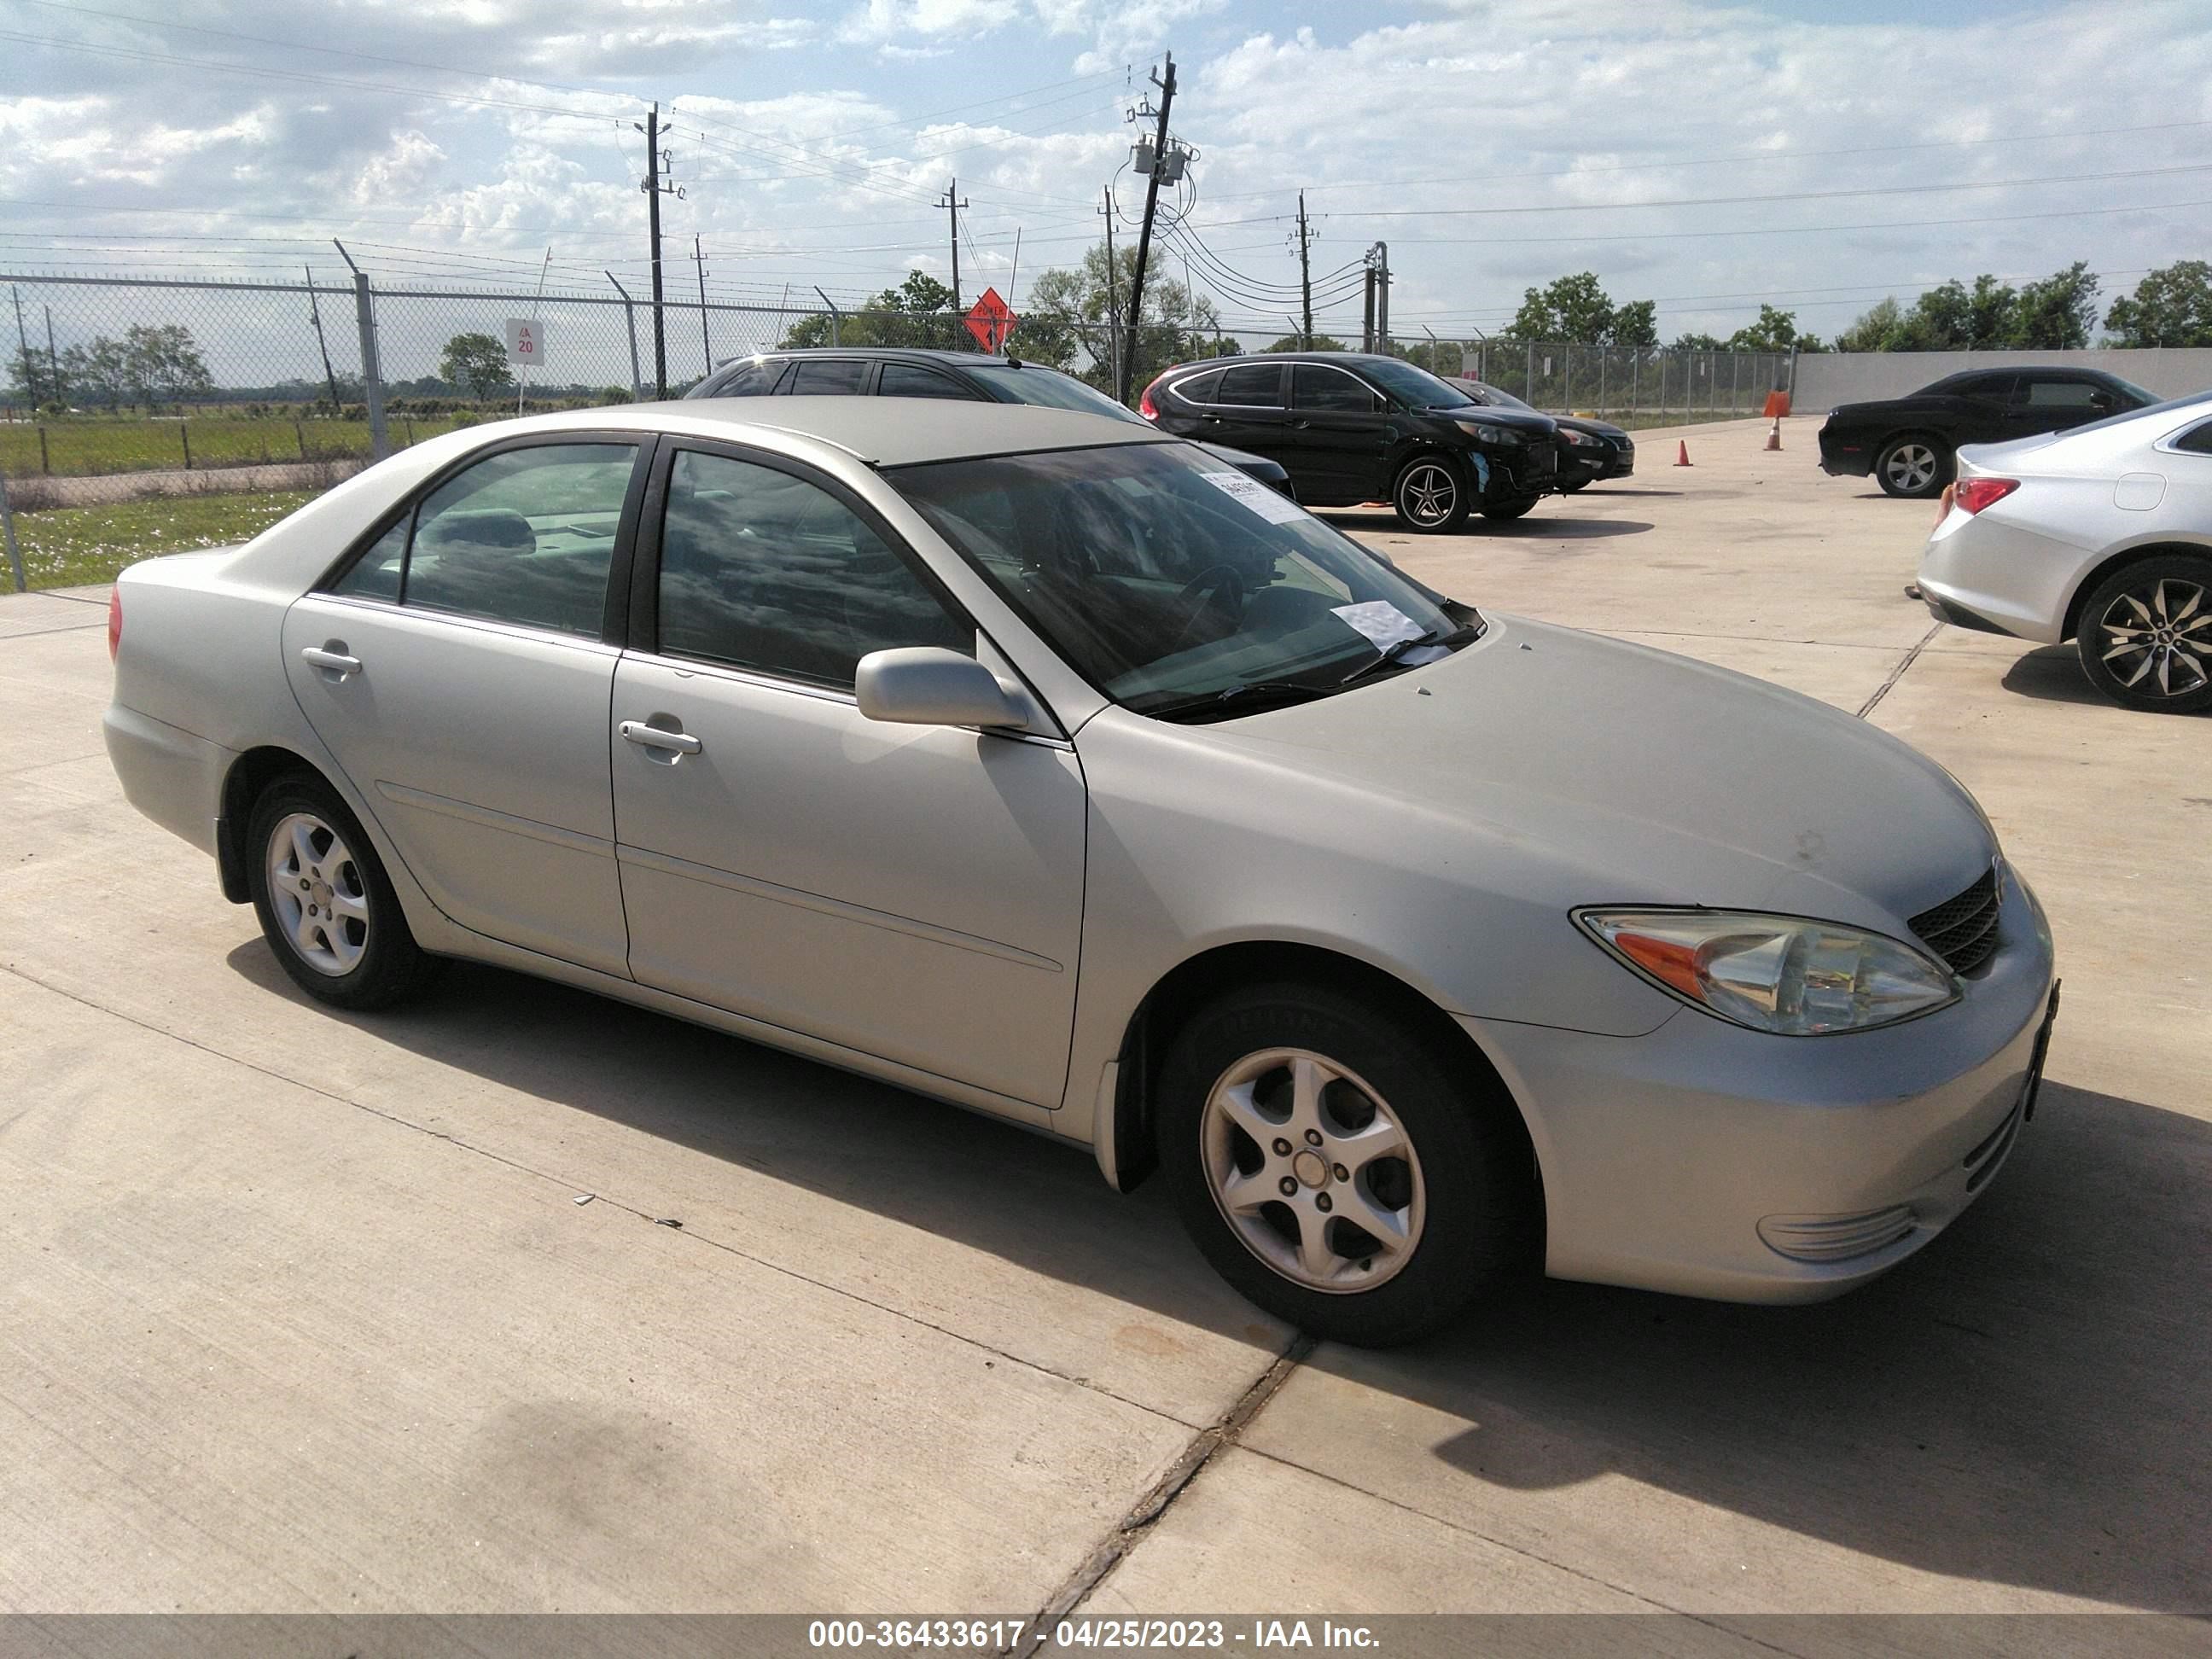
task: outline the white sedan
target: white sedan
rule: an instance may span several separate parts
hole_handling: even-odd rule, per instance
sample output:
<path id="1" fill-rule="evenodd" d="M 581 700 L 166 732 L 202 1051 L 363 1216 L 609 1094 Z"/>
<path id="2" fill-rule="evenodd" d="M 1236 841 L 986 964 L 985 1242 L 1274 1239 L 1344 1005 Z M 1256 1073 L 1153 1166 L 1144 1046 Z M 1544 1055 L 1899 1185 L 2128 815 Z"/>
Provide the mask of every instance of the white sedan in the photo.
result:
<path id="1" fill-rule="evenodd" d="M 2075 639 L 2086 676 L 2103 694 L 2128 707 L 2172 714 L 2212 710 L 2212 392 L 2151 406 L 2059 434 L 1960 450 L 1955 486 L 1922 556 L 1918 585 L 1936 617 L 1961 627 L 2052 644 Z"/>

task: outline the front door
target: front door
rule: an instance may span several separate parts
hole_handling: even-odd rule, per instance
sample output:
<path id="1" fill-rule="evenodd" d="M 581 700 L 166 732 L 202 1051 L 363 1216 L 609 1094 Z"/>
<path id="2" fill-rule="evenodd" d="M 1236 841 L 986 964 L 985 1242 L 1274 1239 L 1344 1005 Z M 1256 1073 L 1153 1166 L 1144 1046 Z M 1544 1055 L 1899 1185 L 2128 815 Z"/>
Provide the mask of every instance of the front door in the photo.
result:
<path id="1" fill-rule="evenodd" d="M 665 515 L 641 540 L 641 558 L 657 562 L 655 617 L 641 617 L 615 677 L 611 739 L 618 854 L 634 975 L 640 982 L 1034 1105 L 1057 1106 L 1065 1084 L 1081 921 L 1086 792 L 1071 746 L 1055 739 L 873 722 L 860 715 L 852 692 L 858 658 L 876 648 L 937 644 L 972 654 L 989 648 L 913 556 L 840 484 L 783 460 L 729 448 L 685 447 L 663 457 Z"/>
<path id="2" fill-rule="evenodd" d="M 615 863 L 605 724 L 619 648 L 607 641 L 610 581 L 643 490 L 637 442 L 563 436 L 505 447 L 450 476 L 404 512 L 331 584 L 292 605 L 282 629 L 285 667 L 303 712 L 434 902 L 453 921 L 489 937 L 616 975 L 626 975 L 627 940 Z"/>
<path id="3" fill-rule="evenodd" d="M 1388 419 L 1381 397 L 1357 376 L 1331 364 L 1297 363 L 1292 365 L 1288 446 L 1282 459 L 1302 501 L 1319 504 L 1355 503 L 1386 496 L 1391 482 L 1382 475 L 1389 447 Z"/>

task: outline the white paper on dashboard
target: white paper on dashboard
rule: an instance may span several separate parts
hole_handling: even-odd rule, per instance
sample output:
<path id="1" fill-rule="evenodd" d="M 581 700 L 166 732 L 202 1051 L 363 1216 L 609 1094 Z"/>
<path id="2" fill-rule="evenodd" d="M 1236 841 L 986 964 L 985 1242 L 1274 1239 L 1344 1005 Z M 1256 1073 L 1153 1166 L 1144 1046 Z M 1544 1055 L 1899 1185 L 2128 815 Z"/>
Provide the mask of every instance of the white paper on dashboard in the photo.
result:
<path id="1" fill-rule="evenodd" d="M 1333 612 L 1382 651 L 1399 642 L 1417 638 L 1427 630 L 1387 601 L 1377 600 L 1334 607 Z M 1408 652 L 1407 658 L 1416 657 L 1419 652 Z"/>
<path id="2" fill-rule="evenodd" d="M 1204 471 L 1200 476 L 1270 523 L 1291 523 L 1304 517 L 1304 509 L 1268 486 L 1239 471 Z"/>

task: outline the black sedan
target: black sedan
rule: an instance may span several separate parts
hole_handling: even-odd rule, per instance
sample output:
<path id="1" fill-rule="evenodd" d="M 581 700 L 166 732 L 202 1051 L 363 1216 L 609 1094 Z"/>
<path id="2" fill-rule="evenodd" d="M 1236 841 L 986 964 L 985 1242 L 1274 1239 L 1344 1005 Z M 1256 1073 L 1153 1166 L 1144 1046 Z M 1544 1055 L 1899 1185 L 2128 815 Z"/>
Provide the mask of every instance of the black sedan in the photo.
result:
<path id="1" fill-rule="evenodd" d="M 1634 471 L 1635 446 L 1629 431 L 1612 423 L 1586 417 L 1553 415 L 1560 439 L 1559 490 L 1565 494 L 1582 489 L 1592 483 L 1630 477 Z M 1485 406 L 1534 412 L 1534 406 L 1492 385 L 1464 375 L 1451 379 Z"/>
<path id="2" fill-rule="evenodd" d="M 1431 533 L 1456 531 L 1473 510 L 1499 520 L 1519 518 L 1557 483 L 1559 447 L 1557 425 L 1548 416 L 1487 408 L 1456 386 L 1399 358 L 1344 352 L 1261 355 L 1176 366 L 1154 380 L 1140 398 L 1139 413 L 1168 432 L 1189 439 L 1227 442 L 1277 460 L 1288 470 L 1300 501 L 1310 506 L 1348 506 L 1387 500 L 1408 529 Z"/>
<path id="3" fill-rule="evenodd" d="M 989 401 L 1040 405 L 1098 414 L 1134 422 L 1142 418 L 1110 397 L 1066 373 L 1012 357 L 924 349 L 832 347 L 769 352 L 725 363 L 685 393 L 686 398 L 781 395 L 846 395 Z M 1218 445 L 1206 445 L 1219 459 L 1294 500 L 1297 498 L 1285 468 L 1271 459 Z"/>
<path id="4" fill-rule="evenodd" d="M 1829 475 L 1873 476 L 1887 495 L 1913 499 L 1935 497 L 1954 477 L 1955 451 L 1964 445 L 1996 442 L 2047 433 L 2148 405 L 2157 400 L 2154 394 L 2108 373 L 2087 368 L 2033 367 L 1997 370 L 1973 369 L 1948 376 L 1901 398 L 1841 404 L 1832 409 L 1819 435 L 1820 465 Z"/>

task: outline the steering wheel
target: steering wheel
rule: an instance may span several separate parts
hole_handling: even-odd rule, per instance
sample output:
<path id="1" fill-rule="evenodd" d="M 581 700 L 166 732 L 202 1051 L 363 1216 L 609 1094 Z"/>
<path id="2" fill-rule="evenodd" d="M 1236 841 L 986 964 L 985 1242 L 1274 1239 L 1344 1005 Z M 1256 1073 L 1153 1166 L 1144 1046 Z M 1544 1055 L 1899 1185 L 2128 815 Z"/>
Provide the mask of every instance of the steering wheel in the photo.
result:
<path id="1" fill-rule="evenodd" d="M 1224 562 L 1206 567 L 1187 582 L 1174 602 L 1177 606 L 1188 608 L 1170 651 L 1181 650 L 1188 642 L 1194 629 L 1208 611 L 1234 595 L 1236 614 L 1242 616 L 1243 597 L 1243 575 L 1235 565 Z"/>

